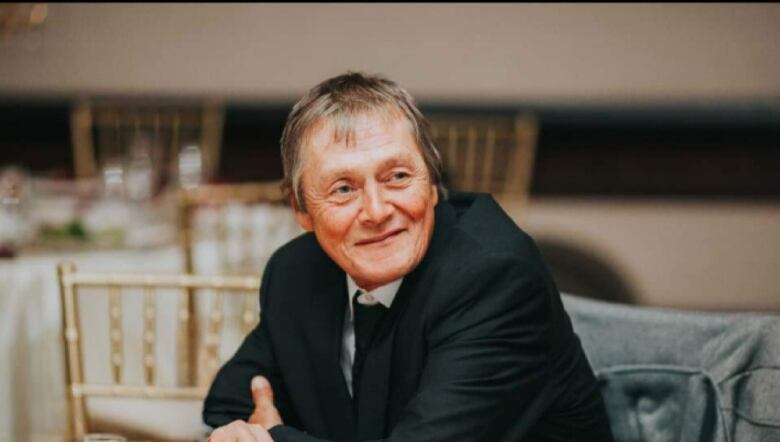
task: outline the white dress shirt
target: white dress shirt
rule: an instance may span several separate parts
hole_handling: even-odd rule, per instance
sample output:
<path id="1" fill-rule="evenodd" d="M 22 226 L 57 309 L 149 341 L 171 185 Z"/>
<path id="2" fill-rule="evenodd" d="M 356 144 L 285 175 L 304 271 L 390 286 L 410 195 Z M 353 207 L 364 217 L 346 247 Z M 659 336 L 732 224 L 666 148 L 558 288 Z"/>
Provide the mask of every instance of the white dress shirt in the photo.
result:
<path id="1" fill-rule="evenodd" d="M 354 361 L 355 351 L 355 337 L 353 317 L 352 295 L 359 291 L 358 302 L 364 305 L 372 305 L 378 303 L 389 309 L 404 278 L 400 278 L 385 285 L 368 292 L 360 288 L 354 280 L 347 273 L 347 295 L 348 299 L 343 328 L 343 339 L 341 355 L 341 366 L 348 390 L 350 395 L 352 395 L 352 366 Z"/>

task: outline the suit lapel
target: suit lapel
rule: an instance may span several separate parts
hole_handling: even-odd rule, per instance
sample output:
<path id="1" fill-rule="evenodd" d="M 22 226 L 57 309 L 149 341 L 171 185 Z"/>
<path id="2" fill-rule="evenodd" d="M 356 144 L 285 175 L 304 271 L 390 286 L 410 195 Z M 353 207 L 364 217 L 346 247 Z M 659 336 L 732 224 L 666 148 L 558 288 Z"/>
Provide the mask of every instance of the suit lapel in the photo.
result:
<path id="1" fill-rule="evenodd" d="M 321 425 L 328 429 L 327 433 L 337 440 L 354 440 L 354 417 L 352 413 L 352 402 L 347 390 L 340 364 L 340 355 L 344 317 L 346 306 L 346 276 L 334 263 L 329 262 L 323 276 L 314 287 L 307 314 L 306 331 L 306 339 L 313 362 L 312 375 L 314 380 L 313 391 L 316 391 L 317 408 L 323 414 Z"/>
<path id="2" fill-rule="evenodd" d="M 361 379 L 360 396 L 356 398 L 358 407 L 357 440 L 384 439 L 389 402 L 390 382 L 394 343 L 399 318 L 414 296 L 418 296 L 419 283 L 427 268 L 431 266 L 436 257 L 446 246 L 455 221 L 455 212 L 450 204 L 439 204 L 436 209 L 434 233 L 425 256 L 415 270 L 406 275 L 386 317 L 382 320 L 365 360 Z"/>
<path id="3" fill-rule="evenodd" d="M 395 324 L 402 307 L 402 294 L 410 292 L 405 289 L 406 281 L 405 279 L 389 311 L 380 324 L 378 329 L 369 349 L 364 363 L 359 391 L 359 397 L 354 398 L 357 410 L 357 440 L 367 440 L 380 439 L 384 437 L 385 422 L 388 403 L 390 374 L 392 365 L 393 343 L 396 329 Z"/>

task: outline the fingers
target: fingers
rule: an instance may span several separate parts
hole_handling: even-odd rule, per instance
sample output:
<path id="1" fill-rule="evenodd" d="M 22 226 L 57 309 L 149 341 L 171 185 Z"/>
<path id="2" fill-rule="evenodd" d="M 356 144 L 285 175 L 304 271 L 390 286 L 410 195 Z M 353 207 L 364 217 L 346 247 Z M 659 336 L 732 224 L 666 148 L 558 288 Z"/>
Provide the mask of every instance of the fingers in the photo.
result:
<path id="1" fill-rule="evenodd" d="M 273 390 L 268 380 L 262 376 L 255 376 L 251 382 L 251 388 L 253 400 L 255 407 L 266 406 L 270 403 L 273 404 Z"/>
<path id="2" fill-rule="evenodd" d="M 235 428 L 235 433 L 238 438 L 236 442 L 256 442 L 254 436 L 252 432 L 249 428 L 249 424 L 244 424 L 242 425 L 237 425 Z"/>
<path id="3" fill-rule="evenodd" d="M 259 424 L 266 430 L 283 423 L 281 418 L 274 404 L 272 387 L 266 378 L 259 376 L 255 376 L 251 382 L 251 386 L 252 398 L 255 406 L 255 410 L 247 421 L 252 424 Z"/>
<path id="4" fill-rule="evenodd" d="M 249 424 L 241 420 L 237 420 L 225 426 L 216 429 L 209 437 L 208 442 L 273 442 L 268 432 L 262 426 L 254 424 Z"/>
<path id="5" fill-rule="evenodd" d="M 262 426 L 255 424 L 246 424 L 257 442 L 273 442 L 273 441 L 270 435 Z"/>

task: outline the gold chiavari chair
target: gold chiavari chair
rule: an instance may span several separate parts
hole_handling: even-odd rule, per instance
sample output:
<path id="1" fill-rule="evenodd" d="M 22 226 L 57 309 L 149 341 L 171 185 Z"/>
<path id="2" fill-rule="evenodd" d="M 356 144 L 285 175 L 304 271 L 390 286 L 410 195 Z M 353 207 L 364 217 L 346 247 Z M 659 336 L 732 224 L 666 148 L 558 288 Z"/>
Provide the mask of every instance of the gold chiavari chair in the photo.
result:
<path id="1" fill-rule="evenodd" d="M 203 276 L 188 274 L 164 275 L 111 274 L 78 272 L 73 264 L 61 263 L 58 268 L 62 307 L 63 333 L 65 352 L 66 396 L 68 405 L 69 431 L 73 437 L 80 437 L 93 430 L 87 405 L 87 398 L 141 399 L 146 400 L 194 400 L 200 402 L 207 392 L 208 385 L 221 364 L 220 353 L 225 316 L 224 301 L 227 295 L 251 294 L 256 298 L 259 291 L 260 279 L 256 276 Z M 194 294 L 211 297 L 203 333 L 205 337 L 202 341 L 206 359 L 197 369 L 210 381 L 203 384 L 194 384 L 180 379 L 172 385 L 160 386 L 157 377 L 166 362 L 185 366 L 191 363 L 186 359 L 158 362 L 156 347 L 159 325 L 167 322 L 158 320 L 159 312 L 157 300 L 169 295 L 179 295 L 180 301 L 178 309 L 168 309 L 172 320 L 178 321 L 177 346 L 187 346 L 190 342 L 186 339 L 192 331 L 189 297 Z M 87 333 L 99 333 L 95 330 L 86 331 L 84 325 L 96 325 L 97 316 L 91 315 L 84 322 L 80 316 L 80 303 L 95 306 L 97 296 L 108 296 L 108 331 L 109 353 L 104 360 L 110 368 L 110 382 L 94 382 L 85 378 L 84 341 Z M 127 367 L 124 351 L 131 337 L 124 332 L 123 321 L 135 321 L 141 326 L 142 353 L 138 367 Z M 123 300 L 135 295 L 143 298 L 140 317 L 130 318 L 123 312 Z M 128 384 L 125 376 L 131 369 L 142 370 L 143 381 L 139 384 Z M 145 432 L 141 437 L 150 437 Z M 255 321 L 253 317 L 244 320 Z"/>
<path id="2" fill-rule="evenodd" d="M 194 254 L 194 247 L 199 235 L 205 234 L 196 230 L 195 217 L 197 209 L 207 207 L 215 209 L 217 213 L 216 221 L 213 232 L 209 232 L 217 241 L 219 247 L 221 270 L 222 274 L 256 272 L 257 268 L 244 268 L 251 254 L 251 243 L 247 241 L 242 242 L 241 256 L 238 267 L 227 258 L 228 252 L 225 241 L 228 235 L 228 229 L 225 223 L 224 210 L 228 205 L 250 206 L 259 204 L 282 205 L 286 203 L 279 181 L 265 182 L 226 184 L 211 184 L 199 186 L 192 188 L 183 188 L 178 191 L 178 213 L 180 241 L 182 246 L 185 266 L 184 272 L 196 273 Z M 251 219 L 247 217 L 242 219 L 240 233 L 245 239 L 253 234 L 252 229 Z"/>
<path id="3" fill-rule="evenodd" d="M 200 150 L 202 179 L 207 180 L 218 170 L 224 117 L 223 107 L 217 103 L 175 103 L 147 102 L 135 100 L 97 101 L 81 101 L 72 108 L 70 119 L 75 175 L 77 179 L 95 177 L 102 167 L 107 167 L 106 161 L 125 161 L 133 143 L 143 137 L 151 145 L 150 160 L 156 164 L 165 164 L 161 180 L 176 176 L 179 150 L 188 145 L 195 145 Z"/>
<path id="4" fill-rule="evenodd" d="M 271 238 L 273 229 L 278 230 L 279 226 L 255 223 L 252 216 L 254 209 L 260 208 L 289 216 L 288 222 L 293 221 L 279 182 L 262 182 L 226 184 L 210 184 L 189 188 L 179 189 L 177 196 L 178 228 L 181 248 L 184 260 L 184 272 L 194 274 L 204 272 L 197 264 L 196 253 L 197 245 L 207 241 L 215 247 L 207 250 L 212 254 L 216 254 L 216 268 L 209 269 L 223 275 L 236 275 L 261 274 L 267 256 L 261 256 L 277 246 L 273 241 L 279 242 L 280 238 Z M 234 298 L 233 302 L 242 302 L 242 331 L 247 334 L 256 324 L 257 296 L 248 295 L 241 301 Z M 197 336 L 191 333 L 187 338 L 191 340 L 190 345 L 182 349 L 190 360 L 193 367 L 201 364 L 204 358 L 203 347 L 196 343 Z M 196 223 L 198 211 L 211 210 L 213 222 L 204 226 Z M 192 371 L 181 374 L 200 386 L 210 379 Z M 239 216 L 232 218 L 239 221 L 228 226 L 227 212 L 231 209 L 237 209 Z M 187 300 L 190 311 L 195 311 L 194 298 L 190 292 Z M 258 247 L 258 238 L 267 240 L 264 247 Z"/>
<path id="5" fill-rule="evenodd" d="M 520 114 L 507 116 L 463 115 L 432 115 L 429 119 L 435 144 L 439 150 L 444 164 L 446 184 L 453 190 L 476 192 L 488 192 L 498 196 L 510 196 L 524 204 L 528 197 L 533 169 L 538 129 L 538 120 L 531 114 Z"/>

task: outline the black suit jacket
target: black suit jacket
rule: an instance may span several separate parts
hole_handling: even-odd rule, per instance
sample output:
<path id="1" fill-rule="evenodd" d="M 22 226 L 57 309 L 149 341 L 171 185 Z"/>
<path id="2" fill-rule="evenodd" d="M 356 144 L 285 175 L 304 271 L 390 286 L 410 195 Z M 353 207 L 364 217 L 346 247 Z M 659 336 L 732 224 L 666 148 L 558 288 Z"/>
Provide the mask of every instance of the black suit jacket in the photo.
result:
<path id="1" fill-rule="evenodd" d="M 436 206 L 433 238 L 422 262 L 406 276 L 366 356 L 359 397 L 350 398 L 340 365 L 341 335 L 347 299 L 346 275 L 323 251 L 312 234 L 302 235 L 276 251 L 265 269 L 261 291 L 261 322 L 216 376 L 204 405 L 203 418 L 213 428 L 248 416 L 254 411 L 249 388 L 251 377 L 260 373 L 271 381 L 277 407 L 285 424 L 270 429 L 275 441 L 313 441 L 321 439 L 341 441 L 387 440 L 400 441 L 515 441 L 523 440 L 598 441 L 611 440 L 606 414 L 593 373 L 561 303 L 560 297 L 532 239 L 520 230 L 489 195 L 455 194 Z"/>

